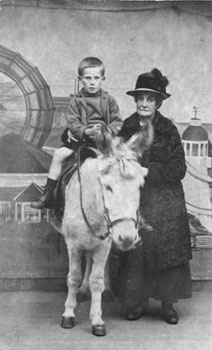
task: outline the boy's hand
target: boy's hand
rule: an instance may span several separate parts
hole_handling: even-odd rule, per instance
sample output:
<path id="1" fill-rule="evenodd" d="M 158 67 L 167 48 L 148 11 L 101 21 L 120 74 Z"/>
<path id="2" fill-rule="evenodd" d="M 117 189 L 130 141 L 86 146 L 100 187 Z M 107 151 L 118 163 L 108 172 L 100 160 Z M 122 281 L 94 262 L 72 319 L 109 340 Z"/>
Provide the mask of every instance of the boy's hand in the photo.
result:
<path id="1" fill-rule="evenodd" d="M 73 136 L 70 130 L 68 128 L 67 133 L 67 141 L 70 142 L 73 137 Z"/>

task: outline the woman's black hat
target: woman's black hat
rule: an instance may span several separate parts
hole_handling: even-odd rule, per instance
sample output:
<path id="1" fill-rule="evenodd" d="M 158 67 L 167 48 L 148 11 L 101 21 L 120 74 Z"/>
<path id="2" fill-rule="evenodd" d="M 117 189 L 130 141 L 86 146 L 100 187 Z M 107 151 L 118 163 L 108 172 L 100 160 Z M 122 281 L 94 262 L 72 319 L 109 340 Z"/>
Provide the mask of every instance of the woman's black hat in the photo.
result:
<path id="1" fill-rule="evenodd" d="M 131 96 L 136 96 L 139 92 L 146 91 L 150 91 L 155 93 L 161 96 L 163 98 L 161 99 L 166 99 L 171 96 L 170 94 L 166 92 L 166 88 L 169 83 L 169 82 L 166 76 L 163 76 L 161 72 L 156 68 L 155 68 L 150 72 L 139 75 L 136 84 L 135 89 L 130 91 L 127 91 L 127 94 Z"/>

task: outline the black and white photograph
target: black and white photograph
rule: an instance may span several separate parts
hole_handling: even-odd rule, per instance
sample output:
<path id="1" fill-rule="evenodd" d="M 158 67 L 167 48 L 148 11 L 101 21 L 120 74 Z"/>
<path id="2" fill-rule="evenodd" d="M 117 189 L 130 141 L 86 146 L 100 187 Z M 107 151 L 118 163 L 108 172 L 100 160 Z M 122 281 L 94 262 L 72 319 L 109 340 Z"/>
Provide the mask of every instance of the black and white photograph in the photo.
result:
<path id="1" fill-rule="evenodd" d="M 212 350 L 212 98 L 212 1 L 74 0 L 0 0 L 0 311 L 0 350 Z"/>

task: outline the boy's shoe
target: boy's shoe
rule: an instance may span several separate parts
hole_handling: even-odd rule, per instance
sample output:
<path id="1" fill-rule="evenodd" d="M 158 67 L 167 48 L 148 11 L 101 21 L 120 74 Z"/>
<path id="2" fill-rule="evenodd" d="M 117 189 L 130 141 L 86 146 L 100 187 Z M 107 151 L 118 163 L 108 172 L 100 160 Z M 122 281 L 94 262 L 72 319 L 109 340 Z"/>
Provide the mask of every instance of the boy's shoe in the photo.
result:
<path id="1" fill-rule="evenodd" d="M 128 311 L 125 316 L 127 320 L 132 321 L 140 319 L 143 315 L 147 313 L 148 304 L 148 300 L 147 302 L 143 302 L 135 309 L 131 311 Z"/>
<path id="2" fill-rule="evenodd" d="M 54 208 L 54 191 L 50 189 L 46 189 L 45 188 L 44 193 L 40 198 L 39 200 L 31 203 L 31 207 L 35 209 L 42 209 L 47 208 L 51 209 Z"/>
<path id="3" fill-rule="evenodd" d="M 163 316 L 165 320 L 168 324 L 177 324 L 179 320 L 179 317 L 177 313 L 174 309 L 172 304 L 168 304 L 162 303 L 162 307 L 161 305 Z"/>

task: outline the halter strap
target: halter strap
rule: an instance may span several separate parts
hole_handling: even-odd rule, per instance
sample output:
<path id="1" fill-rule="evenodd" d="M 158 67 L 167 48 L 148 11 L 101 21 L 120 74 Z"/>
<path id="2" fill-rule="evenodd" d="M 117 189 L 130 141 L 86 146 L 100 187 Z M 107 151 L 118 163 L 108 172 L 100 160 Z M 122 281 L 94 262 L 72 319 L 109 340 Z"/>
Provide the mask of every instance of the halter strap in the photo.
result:
<path id="1" fill-rule="evenodd" d="M 141 222 L 141 217 L 139 209 L 137 209 L 137 217 L 136 219 L 132 217 L 124 217 L 118 218 L 112 221 L 111 220 L 109 214 L 109 210 L 104 205 L 104 217 L 108 227 L 110 229 L 115 225 L 118 223 L 125 221 L 133 221 L 135 223 L 135 227 L 138 228 L 140 226 Z"/>

